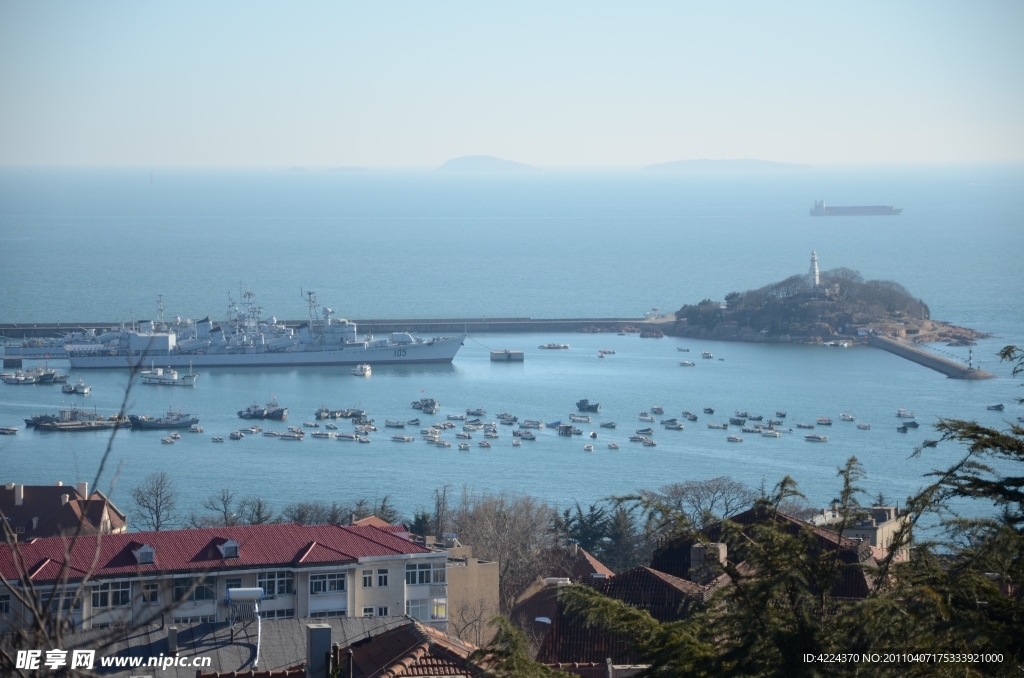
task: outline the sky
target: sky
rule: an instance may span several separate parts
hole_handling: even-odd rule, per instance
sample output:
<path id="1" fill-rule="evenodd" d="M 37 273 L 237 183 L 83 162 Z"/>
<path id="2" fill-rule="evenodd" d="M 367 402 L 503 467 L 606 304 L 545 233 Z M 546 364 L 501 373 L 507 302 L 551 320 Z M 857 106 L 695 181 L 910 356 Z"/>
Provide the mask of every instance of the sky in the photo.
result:
<path id="1" fill-rule="evenodd" d="M 1023 2 L 691 2 L 344 3 L 330 2 L 129 2 L 69 3 L 0 0 L 0 166 L 243 167 L 434 167 L 453 157 L 483 153 L 543 167 L 631 167 L 684 159 L 750 158 L 812 164 L 1019 162 L 1024 158 L 1024 13 Z"/>

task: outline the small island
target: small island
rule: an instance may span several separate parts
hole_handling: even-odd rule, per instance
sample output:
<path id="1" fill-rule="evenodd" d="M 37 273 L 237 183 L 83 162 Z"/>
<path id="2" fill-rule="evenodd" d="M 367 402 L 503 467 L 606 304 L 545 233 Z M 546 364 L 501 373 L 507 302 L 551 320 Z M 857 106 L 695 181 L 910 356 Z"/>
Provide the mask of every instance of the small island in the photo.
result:
<path id="1" fill-rule="evenodd" d="M 677 336 L 758 342 L 793 342 L 819 344 L 829 342 L 857 342 L 875 336 L 909 340 L 915 343 L 943 342 L 951 346 L 968 346 L 986 335 L 970 329 L 932 320 L 927 304 L 896 282 L 884 280 L 865 280 L 858 272 L 845 267 L 819 272 L 816 252 L 812 252 L 810 269 L 807 274 L 795 275 L 758 289 L 726 294 L 724 302 L 706 299 L 696 304 L 685 304 L 675 314 L 675 322 L 666 333 Z"/>

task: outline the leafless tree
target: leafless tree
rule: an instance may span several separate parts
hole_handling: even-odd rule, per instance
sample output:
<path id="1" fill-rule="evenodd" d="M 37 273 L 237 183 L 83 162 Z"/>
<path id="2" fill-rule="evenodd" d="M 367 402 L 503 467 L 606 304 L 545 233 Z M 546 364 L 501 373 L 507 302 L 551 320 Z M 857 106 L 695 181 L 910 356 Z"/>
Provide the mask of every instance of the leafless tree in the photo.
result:
<path id="1" fill-rule="evenodd" d="M 449 632 L 456 637 L 480 647 L 489 642 L 494 633 L 494 628 L 489 626 L 489 621 L 498 614 L 498 610 L 489 605 L 485 599 L 477 598 L 472 600 L 464 601 L 454 606 L 449 606 L 448 614 Z"/>
<path id="2" fill-rule="evenodd" d="M 180 516 L 177 510 L 177 499 L 172 478 L 164 471 L 150 473 L 141 484 L 134 487 L 129 491 L 136 507 L 132 512 L 133 520 L 146 530 L 159 531 L 174 527 L 180 521 Z"/>
<path id="3" fill-rule="evenodd" d="M 274 520 L 273 512 L 269 504 L 259 496 L 253 496 L 242 499 L 239 503 L 238 508 L 238 512 L 244 524 L 255 525 L 270 523 Z"/>
<path id="4" fill-rule="evenodd" d="M 544 554 L 556 545 L 555 535 L 550 527 L 557 513 L 553 507 L 534 497 L 507 492 L 496 494 L 475 492 L 464 486 L 458 505 L 451 511 L 450 524 L 462 542 L 471 545 L 477 558 L 499 562 L 499 591 L 502 610 L 506 612 L 511 609 L 518 595 L 538 577 L 544 573 Z"/>
<path id="5" fill-rule="evenodd" d="M 663 505 L 686 516 L 697 529 L 702 529 L 712 522 L 735 514 L 753 506 L 758 494 L 751 487 L 727 477 L 723 476 L 705 480 L 674 483 L 660 487 L 657 492 L 641 491 L 641 496 L 646 500 Z"/>

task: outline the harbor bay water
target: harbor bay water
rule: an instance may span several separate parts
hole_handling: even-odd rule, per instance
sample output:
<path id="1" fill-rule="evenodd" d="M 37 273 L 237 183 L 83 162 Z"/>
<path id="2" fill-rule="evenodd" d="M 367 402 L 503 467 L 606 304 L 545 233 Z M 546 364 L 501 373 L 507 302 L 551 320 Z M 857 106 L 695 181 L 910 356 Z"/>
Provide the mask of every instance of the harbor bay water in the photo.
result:
<path id="1" fill-rule="evenodd" d="M 943 443 L 916 460 L 910 457 L 916 444 L 939 437 L 929 426 L 940 417 L 972 418 L 994 426 L 1024 413 L 1013 401 L 1017 386 L 1006 374 L 988 381 L 955 380 L 871 347 L 838 348 L 715 342 L 673 338 L 641 339 L 635 334 L 489 335 L 469 337 L 453 364 L 374 366 L 372 378 L 352 377 L 349 367 L 237 369 L 204 369 L 193 388 L 135 385 L 129 395 L 130 413 L 158 415 L 172 407 L 199 417 L 204 434 L 185 433 L 174 445 L 162 444 L 160 431 L 124 431 L 118 434 L 102 488 L 117 480 L 112 497 L 125 508 L 131 504 L 126 490 L 153 471 L 166 470 L 177 484 L 186 511 L 226 486 L 242 496 L 259 495 L 279 510 L 288 503 L 313 499 L 343 502 L 388 495 L 405 514 L 431 506 L 433 489 L 446 484 L 488 490 L 526 492 L 563 506 L 680 481 L 727 475 L 755 487 L 792 475 L 813 505 L 825 506 L 837 492 L 836 469 L 852 454 L 862 461 L 868 474 L 863 486 L 899 502 L 924 484 L 924 473 L 953 461 L 963 450 Z M 583 396 L 602 405 L 591 424 L 577 424 L 585 436 L 561 437 L 548 427 L 537 432 L 537 439 L 513 448 L 510 426 L 501 426 L 491 449 L 478 448 L 481 432 L 475 432 L 470 451 L 458 451 L 453 429 L 444 434 L 454 448 L 440 449 L 419 440 L 419 425 L 404 430 L 418 439 L 415 443 L 394 443 L 383 419 L 422 419 L 422 427 L 468 408 L 486 408 L 485 422 L 506 410 L 522 419 L 564 420 Z M 109 437 L 102 433 L 48 433 L 26 430 L 0 441 L 5 479 L 28 483 L 91 480 Z M 242 441 L 210 442 L 246 424 L 235 412 L 274 397 L 289 410 L 288 422 L 259 421 L 268 430 L 313 420 L 316 408 L 364 408 L 380 428 L 369 445 L 310 438 L 298 442 L 248 435 Z M 86 398 L 62 395 L 56 386 L 0 386 L 0 410 L 4 423 L 73 403 L 114 414 L 124 395 L 127 371 L 76 371 L 94 387 Z M 707 422 L 727 422 L 737 409 L 770 418 L 779 410 L 787 411 L 784 428 L 795 428 L 778 439 L 737 431 L 708 429 Z M 701 418 L 676 432 L 637 419 L 656 404 L 666 408 L 659 420 L 692 410 Z M 523 363 L 490 362 L 489 348 L 524 349 Z M 897 407 L 914 412 L 921 428 L 898 434 Z M 652 425 L 656 448 L 627 442 L 634 430 Z M 409 405 L 423 396 L 442 402 L 437 416 L 424 415 Z M 809 431 L 794 426 L 823 416 L 835 423 Z M 804 440 L 805 433 L 825 433 L 830 442 L 818 445 Z M 975 351 L 992 355 L 1000 342 L 986 339 Z M 869 431 L 839 420 L 840 412 L 852 413 Z M 539 344 L 570 343 L 570 350 L 540 350 Z M 986 404 L 1006 403 L 1005 412 L 987 411 Z M 600 428 L 598 421 L 617 421 L 615 430 Z M 339 431 L 352 430 L 349 420 L 339 419 Z M 725 441 L 732 432 L 744 438 L 740 444 Z M 699 358 L 704 349 L 716 356 L 712 361 Z M 703 407 L 715 407 L 715 415 L 703 415 Z M 600 348 L 616 352 L 598 359 Z M 680 367 L 682 360 L 693 360 L 695 367 Z M 583 452 L 583 445 L 593 442 L 594 452 Z"/>
<path id="2" fill-rule="evenodd" d="M 938 416 L 962 417 L 996 425 L 1019 416 L 1016 383 L 994 357 L 999 347 L 1024 337 L 1024 205 L 1020 167 L 814 169 L 780 173 L 704 175 L 642 172 L 550 172 L 513 176 L 444 175 L 430 172 L 308 172 L 0 169 L 0 322 L 111 321 L 154 318 L 157 295 L 163 295 L 168 317 L 224 319 L 229 294 L 252 288 L 265 317 L 305 318 L 302 290 L 315 290 L 321 302 L 347 317 L 634 317 L 766 284 L 806 270 L 810 250 L 817 250 L 822 270 L 845 265 L 871 278 L 895 279 L 929 304 L 933 317 L 995 334 L 974 348 L 975 363 L 999 377 L 985 382 L 956 381 L 876 349 L 721 343 L 611 335 L 473 335 L 450 365 L 374 366 L 370 379 L 352 377 L 348 368 L 203 369 L 194 389 L 136 385 L 130 395 L 130 413 L 159 415 L 171 405 L 198 416 L 205 431 L 165 446 L 158 432 L 119 432 L 103 485 L 123 508 L 131 505 L 126 490 L 154 470 L 167 470 L 178 485 L 186 511 L 226 486 L 243 495 L 259 494 L 276 506 L 307 499 L 339 500 L 389 495 L 404 513 L 432 504 L 432 490 L 442 484 L 527 492 L 564 506 L 677 481 L 727 475 L 755 486 L 792 475 L 813 504 L 826 505 L 836 494 L 835 468 L 853 453 L 866 464 L 866 488 L 898 500 L 922 485 L 924 473 L 955 458 L 961 450 L 942 444 L 919 459 L 908 458 Z M 297 443 L 256 436 L 216 445 L 209 440 L 243 425 L 234 412 L 273 396 L 290 409 L 289 425 L 301 425 L 319 407 L 364 407 L 377 422 L 421 416 L 408 403 L 423 396 L 440 399 L 443 415 L 475 407 L 548 422 L 565 418 L 582 396 L 603 403 L 598 419 L 618 421 L 615 432 L 583 424 L 600 435 L 588 454 L 580 437 L 560 438 L 549 429 L 515 449 L 507 426 L 492 449 L 459 450 L 392 442 L 382 429 L 368 446 L 309 438 Z M 5 483 L 91 480 L 108 438 L 101 433 L 64 434 L 25 431 L 0 441 L 0 466 Z M 112 415 L 124 396 L 125 372 L 74 371 L 94 386 L 88 398 L 62 395 L 57 387 L 0 386 L 0 427 L 77 400 Z M 807 443 L 797 432 L 775 439 L 707 428 L 706 405 L 722 423 L 737 409 L 770 416 L 785 409 L 787 425 L 831 416 L 828 444 Z M 665 419 L 688 409 L 701 415 L 680 432 L 654 425 L 657 448 L 625 442 L 629 432 L 650 425 L 635 418 L 653 405 L 665 406 Z M 820 197 L 832 204 L 885 204 L 905 208 L 900 217 L 809 217 L 808 208 Z M 526 350 L 524 364 L 490 363 L 486 347 Z M 895 409 L 914 410 L 922 428 L 899 435 Z M 867 432 L 837 418 L 841 411 L 873 426 Z M 569 351 L 539 351 L 537 345 L 569 342 Z M 963 360 L 969 349 L 933 346 Z M 1008 405 L 1002 414 L 984 409 L 997 401 Z M 743 436 L 744 443 L 726 443 L 729 432 Z M 714 352 L 715 361 L 700 360 L 700 350 Z M 598 360 L 601 347 L 617 353 Z"/>

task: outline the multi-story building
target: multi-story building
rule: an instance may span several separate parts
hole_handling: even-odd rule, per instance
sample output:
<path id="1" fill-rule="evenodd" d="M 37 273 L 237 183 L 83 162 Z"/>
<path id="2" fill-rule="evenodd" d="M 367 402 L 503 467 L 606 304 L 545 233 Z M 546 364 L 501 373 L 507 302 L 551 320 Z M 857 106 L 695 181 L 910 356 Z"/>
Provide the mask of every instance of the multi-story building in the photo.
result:
<path id="1" fill-rule="evenodd" d="M 0 551 L 0 573 L 8 586 L 0 585 L 0 630 L 31 624 L 30 614 L 13 593 L 29 589 L 29 580 L 52 610 L 58 610 L 77 628 L 142 625 L 161 620 L 179 623 L 227 621 L 239 611 L 228 602 L 228 589 L 264 589 L 257 613 L 264 618 L 371 616 L 407 615 L 446 631 L 448 596 L 446 570 L 447 552 L 430 550 L 374 526 L 302 525 L 292 523 L 87 536 L 74 541 L 60 536 L 6 545 Z M 65 564 L 65 583 L 59 581 Z"/>

